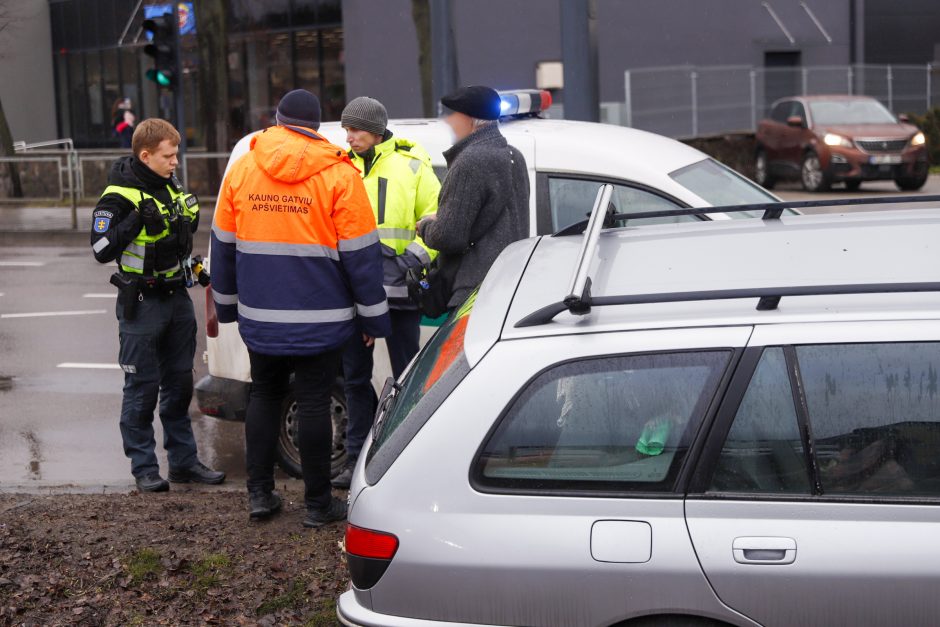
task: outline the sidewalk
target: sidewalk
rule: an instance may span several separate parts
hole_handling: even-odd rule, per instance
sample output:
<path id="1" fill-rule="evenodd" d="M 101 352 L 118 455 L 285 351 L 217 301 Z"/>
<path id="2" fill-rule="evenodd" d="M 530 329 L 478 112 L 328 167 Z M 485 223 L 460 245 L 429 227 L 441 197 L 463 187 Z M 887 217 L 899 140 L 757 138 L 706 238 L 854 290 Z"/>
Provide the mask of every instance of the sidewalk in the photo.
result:
<path id="1" fill-rule="evenodd" d="M 78 207 L 77 212 L 78 229 L 72 230 L 71 208 L 67 206 L 51 207 L 16 207 L 0 206 L 0 246 L 84 246 L 89 244 L 89 233 L 94 206 Z M 208 245 L 208 235 L 214 211 L 214 202 L 208 202 L 201 205 L 201 213 L 200 228 L 196 235 L 196 247 L 204 251 Z"/>

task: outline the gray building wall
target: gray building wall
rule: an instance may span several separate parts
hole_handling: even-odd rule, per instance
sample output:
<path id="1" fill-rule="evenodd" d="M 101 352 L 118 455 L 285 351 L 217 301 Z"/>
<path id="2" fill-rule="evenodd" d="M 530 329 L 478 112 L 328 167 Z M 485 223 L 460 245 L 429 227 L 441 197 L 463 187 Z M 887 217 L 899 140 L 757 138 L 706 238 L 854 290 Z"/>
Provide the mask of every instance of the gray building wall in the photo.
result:
<path id="1" fill-rule="evenodd" d="M 55 139 L 57 134 L 56 117 L 56 106 L 52 58 L 50 51 L 52 47 L 49 9 L 47 0 L 19 0 L 8 3 L 12 23 L 0 33 L 0 97 L 14 140 L 30 142 Z"/>
<path id="2" fill-rule="evenodd" d="M 754 0 L 597 0 L 600 100 L 619 101 L 624 99 L 624 71 L 633 68 L 685 65 L 763 65 L 766 51 L 800 51 L 802 66 L 845 64 L 850 60 L 849 3 L 855 0 L 810 0 L 806 2 L 833 40 L 829 44 L 797 0 L 771 0 L 770 4 L 796 41 L 792 45 L 760 2 Z M 460 81 L 465 84 L 481 83 L 502 89 L 533 87 L 537 63 L 562 59 L 558 0 L 454 0 L 454 19 Z M 421 115 L 416 43 L 410 0 L 344 0 L 344 26 L 346 33 L 346 72 L 348 97 L 369 94 L 386 102 L 392 116 Z"/>
<path id="3" fill-rule="evenodd" d="M 865 21 L 868 26 L 865 42 L 865 55 L 867 63 L 890 64 L 923 64 L 940 61 L 940 0 L 864 0 Z"/>

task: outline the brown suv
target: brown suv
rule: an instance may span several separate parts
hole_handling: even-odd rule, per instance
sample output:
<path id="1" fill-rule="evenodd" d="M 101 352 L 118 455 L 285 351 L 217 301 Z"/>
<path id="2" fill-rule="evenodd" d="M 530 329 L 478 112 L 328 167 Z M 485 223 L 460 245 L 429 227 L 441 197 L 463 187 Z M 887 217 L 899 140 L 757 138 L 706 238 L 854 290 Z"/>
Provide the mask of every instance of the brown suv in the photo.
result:
<path id="1" fill-rule="evenodd" d="M 857 190 L 864 180 L 893 180 L 901 190 L 917 190 L 923 186 L 928 176 L 928 162 L 924 135 L 903 116 L 897 118 L 878 101 L 869 96 L 798 96 L 780 100 L 772 106 L 770 117 L 761 121 L 756 132 L 756 182 L 769 189 L 779 180 L 799 179 L 807 191 L 821 191 L 840 181 L 850 190 Z"/>

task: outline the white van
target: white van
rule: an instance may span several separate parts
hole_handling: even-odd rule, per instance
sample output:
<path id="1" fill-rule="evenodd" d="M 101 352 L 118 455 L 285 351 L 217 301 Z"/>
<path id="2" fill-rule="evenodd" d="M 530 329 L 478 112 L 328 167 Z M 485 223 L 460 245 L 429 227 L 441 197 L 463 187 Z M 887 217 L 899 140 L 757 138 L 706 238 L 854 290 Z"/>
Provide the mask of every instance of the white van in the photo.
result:
<path id="1" fill-rule="evenodd" d="M 501 92 L 506 116 L 499 122 L 506 139 L 524 155 L 529 170 L 531 235 L 551 234 L 585 218 L 602 183 L 614 185 L 613 205 L 623 214 L 684 208 L 773 202 L 779 199 L 756 184 L 699 151 L 677 141 L 643 131 L 612 125 L 541 118 L 538 114 L 549 107 L 552 101 L 546 91 Z M 210 289 L 206 289 L 207 360 L 210 374 L 196 384 L 197 403 L 204 414 L 222 419 L 243 421 L 247 404 L 250 373 L 248 354 L 235 324 L 218 324 Z M 389 128 L 394 135 L 420 143 L 430 154 L 435 171 L 442 180 L 447 168 L 442 153 L 452 145 L 450 127 L 438 119 L 390 120 Z M 279 464 L 291 475 L 300 476 L 299 454 L 294 443 L 296 407 L 291 397 L 284 404 L 279 451 Z M 340 381 L 334 391 L 334 470 L 340 470 L 345 462 L 345 403 Z M 722 220 L 752 216 L 742 213 L 716 214 L 705 216 L 674 216 L 631 221 L 631 225 L 704 220 Z M 345 132 L 337 121 L 321 125 L 319 133 L 337 146 L 346 146 Z M 384 346 L 378 346 L 374 379 L 378 387 L 390 373 Z M 251 134 L 239 140 L 229 159 L 229 166 L 249 150 Z M 425 340 L 434 332 L 434 326 L 425 326 L 422 333 Z"/>

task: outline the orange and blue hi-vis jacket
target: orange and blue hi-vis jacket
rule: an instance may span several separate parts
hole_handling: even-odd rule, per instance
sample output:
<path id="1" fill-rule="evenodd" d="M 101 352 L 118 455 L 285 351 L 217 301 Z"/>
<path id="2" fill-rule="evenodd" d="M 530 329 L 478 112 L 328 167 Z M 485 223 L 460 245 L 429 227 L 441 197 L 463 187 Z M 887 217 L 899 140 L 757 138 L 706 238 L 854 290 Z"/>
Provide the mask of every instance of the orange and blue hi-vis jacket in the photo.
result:
<path id="1" fill-rule="evenodd" d="M 315 355 L 341 346 L 358 331 L 379 338 L 390 334 L 390 322 L 383 282 L 383 261 L 375 219 L 361 178 L 344 151 L 304 127 L 280 126 L 269 128 L 252 138 L 250 151 L 234 163 L 225 178 L 215 212 L 211 238 L 212 289 L 220 323 L 238 321 L 240 334 L 251 351 L 272 355 Z"/>

